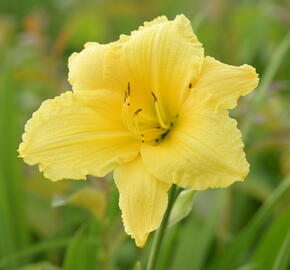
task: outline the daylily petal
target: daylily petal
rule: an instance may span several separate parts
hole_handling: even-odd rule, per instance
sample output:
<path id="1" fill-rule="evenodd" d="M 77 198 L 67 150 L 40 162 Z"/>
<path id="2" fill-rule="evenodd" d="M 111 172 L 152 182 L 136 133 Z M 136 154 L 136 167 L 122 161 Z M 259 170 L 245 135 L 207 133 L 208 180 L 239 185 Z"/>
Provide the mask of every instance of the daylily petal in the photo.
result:
<path id="1" fill-rule="evenodd" d="M 124 127 L 120 115 L 122 98 L 118 95 L 106 90 L 100 90 L 96 92 L 85 92 L 77 93 L 67 92 L 54 99 L 45 101 L 26 124 L 23 140 L 19 148 L 20 156 L 30 165 L 39 164 L 40 169 L 46 177 L 52 180 L 57 180 L 65 178 L 70 179 L 84 179 L 87 174 L 99 176 L 103 176 L 115 168 L 118 164 L 132 160 L 137 156 L 139 149 L 139 144 L 135 141 Z"/>
<path id="2" fill-rule="evenodd" d="M 180 114 L 180 115 L 175 127 L 169 133 L 163 141 L 156 145 L 144 144 L 141 148 L 141 152 L 142 158 L 146 167 L 154 176 L 163 181 L 169 183 L 174 183 L 180 186 L 193 188 L 197 190 L 219 187 L 226 187 L 236 181 L 242 181 L 247 175 L 249 170 L 249 166 L 245 158 L 240 132 L 236 126 L 237 122 L 229 117 L 226 111 L 215 114 L 210 113 L 205 110 L 194 111 L 190 101 Z"/>
<path id="3" fill-rule="evenodd" d="M 121 209 L 123 221 L 126 232 L 134 238 L 137 246 L 142 247 L 145 245 L 150 232 L 158 228 L 161 222 L 167 206 L 167 192 L 171 184 L 168 184 L 161 182 L 154 177 L 146 170 L 140 157 L 131 162 L 120 166 L 114 171 L 114 179 L 120 194 L 119 205 Z"/>
<path id="4" fill-rule="evenodd" d="M 168 21 L 165 16 L 159 17 L 151 22 L 146 23 L 136 31 L 132 31 L 131 36 L 121 36 L 119 41 L 110 47 L 110 53 L 107 54 L 106 61 L 110 66 L 106 72 L 106 76 L 113 77 L 121 84 L 123 89 L 126 90 L 128 82 L 130 82 L 131 88 L 131 104 L 136 109 L 149 110 L 149 114 L 154 112 L 154 108 L 151 92 L 154 92 L 162 109 L 163 114 L 168 118 L 175 116 L 189 93 L 189 86 L 195 82 L 200 72 L 204 56 L 202 46 L 193 32 L 191 26 L 190 21 L 183 15 L 179 15 L 172 21 Z"/>
<path id="5" fill-rule="evenodd" d="M 68 79 L 71 84 L 74 91 L 106 89 L 111 89 L 115 90 L 119 86 L 114 83 L 114 80 L 104 78 L 104 73 L 105 65 L 104 58 L 109 49 L 110 44 L 101 44 L 94 42 L 89 42 L 85 44 L 85 48 L 79 53 L 73 53 L 70 57 L 68 63 L 69 70 Z"/>
<path id="6" fill-rule="evenodd" d="M 241 96 L 243 96 L 254 90 L 257 86 L 259 81 L 258 76 L 254 68 L 248 65 L 236 66 L 227 65 L 218 61 L 211 57 L 205 57 L 199 80 L 193 85 L 193 89 L 192 91 L 199 103 L 206 101 L 208 106 L 216 110 L 217 108 L 226 109 L 230 109 L 235 107 L 237 103 L 237 99 Z"/>

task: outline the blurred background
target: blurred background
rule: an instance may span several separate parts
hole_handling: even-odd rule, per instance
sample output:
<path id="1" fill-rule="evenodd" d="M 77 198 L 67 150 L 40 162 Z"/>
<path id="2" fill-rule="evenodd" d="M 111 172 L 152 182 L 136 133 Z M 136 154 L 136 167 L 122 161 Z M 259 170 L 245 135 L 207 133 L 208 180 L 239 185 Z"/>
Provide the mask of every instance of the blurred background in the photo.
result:
<path id="1" fill-rule="evenodd" d="M 233 269 L 246 270 L 289 269 L 290 249 L 290 97 L 290 35 L 290 5 L 288 0 L 241 1 L 221 0 L 212 1 L 164 0 L 133 1 L 107 0 L 48 0 L 44 1 L 30 0 L 1 0 L 0 5 L 0 205 L 0 269 L 40 270 L 47 269 L 84 270 L 99 269 L 122 270 L 133 269 L 137 260 L 144 266 L 152 240 L 152 236 L 144 249 L 138 249 L 123 230 L 118 205 L 118 193 L 110 175 L 105 180 L 89 177 L 88 181 L 62 181 L 53 183 L 43 177 L 36 167 L 28 167 L 16 155 L 25 123 L 44 100 L 71 89 L 67 81 L 67 59 L 72 52 L 82 50 L 84 42 L 91 41 L 106 43 L 118 39 L 119 34 L 128 34 L 145 21 L 160 15 L 166 15 L 171 19 L 183 12 L 191 21 L 199 39 L 204 45 L 206 54 L 231 65 L 252 64 L 261 76 L 260 87 L 251 95 L 240 99 L 238 108 L 232 111 L 232 116 L 238 119 L 246 146 L 245 150 L 252 169 L 245 182 L 237 183 L 226 189 L 218 189 L 198 192 L 192 210 L 186 218 L 168 229 L 158 264 L 158 270 L 178 270 L 182 269 L 199 270 Z"/>

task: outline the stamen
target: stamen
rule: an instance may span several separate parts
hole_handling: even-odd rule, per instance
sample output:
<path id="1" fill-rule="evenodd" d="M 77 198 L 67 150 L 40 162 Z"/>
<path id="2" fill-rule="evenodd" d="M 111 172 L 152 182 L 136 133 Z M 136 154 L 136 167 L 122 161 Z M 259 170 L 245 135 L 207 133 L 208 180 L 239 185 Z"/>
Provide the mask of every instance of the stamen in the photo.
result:
<path id="1" fill-rule="evenodd" d="M 152 92 L 151 93 L 153 97 L 154 103 L 157 102 L 157 98 L 155 94 Z"/>
<path id="2" fill-rule="evenodd" d="M 129 113 L 129 109 L 126 102 L 125 104 L 124 102 L 122 110 L 122 114 L 123 122 L 127 125 L 128 129 L 132 131 L 133 133 L 133 128 L 132 128 L 133 126 L 131 121 L 130 121 L 131 119 L 129 114 L 130 112 Z"/>
<path id="3" fill-rule="evenodd" d="M 130 82 L 128 82 L 127 91 L 128 89 L 128 96 L 130 96 L 130 91 L 131 93 L 130 86 Z"/>
<path id="4" fill-rule="evenodd" d="M 143 109 L 137 109 L 139 110 L 135 111 L 133 121 L 135 127 L 135 131 L 136 129 L 138 133 L 138 136 L 145 137 L 146 137 L 146 141 L 147 140 L 152 137 L 152 139 L 155 135 L 155 137 L 159 134 L 156 135 L 156 131 L 159 133 L 159 131 L 158 131 L 154 129 L 150 128 L 148 130 L 148 121 L 142 122 L 141 123 L 142 118 L 142 114 L 141 116 L 140 114 L 142 110 Z M 147 125 L 147 130 L 146 128 Z M 152 135 L 153 133 L 154 135 Z"/>
<path id="5" fill-rule="evenodd" d="M 134 137 L 139 140 L 143 143 L 149 141 L 158 142 L 166 137 L 169 131 L 170 126 L 172 126 L 172 123 L 166 123 L 163 116 L 164 115 L 161 106 L 158 101 L 157 97 L 152 91 L 151 93 L 153 98 L 155 110 L 155 114 L 145 114 L 142 108 L 138 108 L 134 113 L 130 102 L 131 96 L 131 86 L 129 81 L 127 87 L 127 88 L 124 94 L 124 101 L 122 111 L 123 122 L 128 128 Z"/>
<path id="6" fill-rule="evenodd" d="M 189 88 L 192 88 L 192 83 L 190 83 L 189 86 Z"/>
<path id="7" fill-rule="evenodd" d="M 128 96 L 127 95 L 127 91 L 125 91 L 124 98 L 124 104 L 126 101 Z"/>
<path id="8" fill-rule="evenodd" d="M 152 129 L 148 129 L 146 130 L 142 130 L 142 132 L 144 140 L 146 139 L 146 141 L 155 140 L 159 137 L 163 135 L 161 134 L 164 134 L 164 130 Z"/>
<path id="9" fill-rule="evenodd" d="M 128 90 L 126 91 L 125 92 L 124 102 L 122 110 L 122 115 L 123 121 L 127 126 L 130 131 L 135 134 L 139 134 L 140 131 L 136 126 L 130 114 L 130 84 L 128 84 Z"/>
<path id="10" fill-rule="evenodd" d="M 142 109 L 138 109 L 134 112 L 134 116 L 137 116 L 139 113 L 140 111 L 141 113 Z"/>
<path id="11" fill-rule="evenodd" d="M 155 118 L 147 114 L 145 114 L 143 110 L 139 112 L 138 113 L 138 117 L 142 119 L 147 122 L 149 122 L 153 124 L 157 124 L 156 123 L 158 124 L 158 120 Z"/>
<path id="12" fill-rule="evenodd" d="M 153 97 L 154 103 L 154 104 L 158 120 L 162 128 L 167 129 L 169 129 L 170 126 L 164 122 L 163 118 L 162 117 L 160 109 L 156 95 L 152 92 L 151 93 Z"/>
<path id="13" fill-rule="evenodd" d="M 167 135 L 169 132 L 169 130 L 166 131 L 166 132 L 161 135 L 161 139 L 163 140 Z"/>

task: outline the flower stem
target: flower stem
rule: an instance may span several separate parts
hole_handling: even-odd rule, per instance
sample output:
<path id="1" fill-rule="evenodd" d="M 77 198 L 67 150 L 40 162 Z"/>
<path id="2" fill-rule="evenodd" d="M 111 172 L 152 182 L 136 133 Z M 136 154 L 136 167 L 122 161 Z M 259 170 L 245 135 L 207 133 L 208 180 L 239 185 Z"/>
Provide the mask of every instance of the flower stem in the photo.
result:
<path id="1" fill-rule="evenodd" d="M 159 228 L 155 233 L 151 250 L 150 251 L 148 262 L 146 269 L 147 270 L 154 270 L 156 266 L 157 260 L 160 250 L 161 245 L 165 232 L 169 218 L 172 209 L 175 201 L 178 195 L 182 189 L 177 188 L 177 186 L 173 185 L 170 191 L 169 197 L 168 200 L 168 206 L 163 218 L 162 222 Z"/>

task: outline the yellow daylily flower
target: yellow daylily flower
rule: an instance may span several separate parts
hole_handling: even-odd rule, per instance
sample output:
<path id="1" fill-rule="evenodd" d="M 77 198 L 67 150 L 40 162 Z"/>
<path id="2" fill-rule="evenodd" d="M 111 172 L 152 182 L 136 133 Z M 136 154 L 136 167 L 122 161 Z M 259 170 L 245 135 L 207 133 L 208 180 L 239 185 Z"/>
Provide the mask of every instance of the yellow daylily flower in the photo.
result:
<path id="1" fill-rule="evenodd" d="M 204 54 L 203 48 L 192 30 L 190 22 L 184 15 L 178 15 L 172 22 L 164 16 L 159 17 L 150 22 L 146 22 L 129 36 L 121 35 L 118 41 L 103 45 L 96 43 L 87 43 L 81 53 L 74 53 L 69 59 L 69 81 L 74 89 L 51 100 L 45 101 L 26 124 L 23 140 L 19 148 L 20 155 L 30 165 L 39 164 L 39 168 L 45 176 L 53 181 L 63 179 L 85 179 L 88 174 L 101 177 L 114 170 L 114 179 L 120 194 L 120 206 L 126 232 L 135 239 L 137 246 L 141 247 L 145 245 L 149 233 L 159 227 L 167 205 L 167 192 L 172 184 L 199 190 L 218 187 L 226 187 L 237 181 L 242 181 L 250 170 L 243 151 L 243 145 L 236 121 L 229 117 L 228 110 L 236 106 L 238 98 L 251 92 L 258 85 L 258 76 L 253 67 L 246 65 L 238 67 L 224 64 Z"/>

